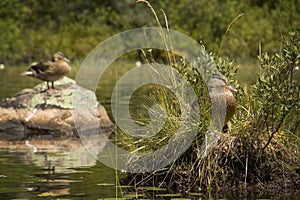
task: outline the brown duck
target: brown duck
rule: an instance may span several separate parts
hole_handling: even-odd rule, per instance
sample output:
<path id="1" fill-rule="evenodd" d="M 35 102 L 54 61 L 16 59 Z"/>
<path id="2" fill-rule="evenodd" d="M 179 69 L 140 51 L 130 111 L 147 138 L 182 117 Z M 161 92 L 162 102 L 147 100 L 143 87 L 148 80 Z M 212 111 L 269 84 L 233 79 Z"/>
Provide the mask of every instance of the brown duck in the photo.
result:
<path id="1" fill-rule="evenodd" d="M 220 130 L 222 129 L 224 133 L 228 131 L 228 127 L 227 122 L 232 118 L 236 111 L 236 100 L 232 92 L 236 92 L 237 90 L 229 84 L 228 80 L 227 79 L 224 75 L 218 73 L 214 73 L 211 77 L 208 83 L 212 109 L 211 112 L 211 118 L 213 123 L 216 128 Z M 226 106 L 223 105 L 226 104 Z"/>
<path id="2" fill-rule="evenodd" d="M 54 81 L 56 81 L 62 78 L 67 74 L 69 73 L 71 69 L 69 65 L 68 64 L 69 60 L 66 58 L 62 52 L 56 52 L 52 55 L 52 59 L 47 61 L 41 61 L 37 63 L 32 64 L 28 70 L 22 73 L 22 75 L 27 75 L 47 82 L 47 86 L 49 90 L 50 88 L 49 83 L 50 81 L 52 85 L 52 89 L 54 89 Z"/>

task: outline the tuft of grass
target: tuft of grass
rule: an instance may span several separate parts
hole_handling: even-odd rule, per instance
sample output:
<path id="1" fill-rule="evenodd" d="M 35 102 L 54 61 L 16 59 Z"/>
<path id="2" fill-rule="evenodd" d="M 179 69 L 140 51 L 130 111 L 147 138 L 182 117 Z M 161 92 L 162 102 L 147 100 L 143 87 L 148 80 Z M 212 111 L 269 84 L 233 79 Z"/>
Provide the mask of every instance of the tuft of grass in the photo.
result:
<path id="1" fill-rule="evenodd" d="M 139 174 L 129 174 L 122 180 L 123 184 L 138 186 L 146 186 L 165 187 L 170 190 L 183 193 L 252 187 L 264 188 L 273 187 L 292 187 L 300 183 L 300 172 L 299 131 L 300 101 L 299 73 L 296 69 L 300 64 L 300 51 L 299 47 L 300 31 L 292 32 L 282 43 L 283 48 L 282 53 L 270 56 L 266 53 L 259 56 L 260 70 L 256 76 L 258 81 L 252 86 L 242 88 L 234 78 L 238 69 L 234 62 L 226 58 L 220 58 L 216 59 L 218 70 L 227 77 L 232 85 L 238 89 L 236 96 L 238 104 L 238 112 L 232 120 L 232 129 L 227 134 L 223 133 L 218 143 L 208 155 L 204 157 L 201 153 L 201 145 L 204 140 L 210 117 L 210 100 L 205 82 L 197 70 L 184 59 L 172 54 L 167 54 L 168 63 L 188 80 L 199 97 L 200 113 L 197 136 L 189 149 L 178 159 L 167 167 L 155 172 Z M 120 133 L 121 140 L 119 144 L 127 148 L 131 151 L 148 152 L 155 150 L 169 142 L 177 130 L 180 119 L 180 110 L 176 101 L 176 97 L 165 88 L 160 86 L 154 86 L 154 90 L 148 92 L 147 99 L 150 105 L 145 107 L 146 111 L 156 113 L 150 106 L 157 103 L 163 107 L 167 114 L 167 121 L 164 127 L 155 137 L 138 139 L 129 137 L 125 134 Z M 136 114 L 136 121 L 142 125 L 147 123 L 149 116 Z M 146 62 L 155 62 L 155 56 L 143 52 Z M 161 28 L 156 12 L 146 0 L 140 1 L 146 3 L 153 13 Z M 167 37 L 163 36 L 166 45 L 171 50 L 172 45 L 168 43 Z M 232 23 L 240 17 L 239 15 Z M 165 16 L 165 23 L 168 23 Z M 231 26 L 229 25 L 226 34 Z M 214 58 L 212 53 L 210 56 Z"/>

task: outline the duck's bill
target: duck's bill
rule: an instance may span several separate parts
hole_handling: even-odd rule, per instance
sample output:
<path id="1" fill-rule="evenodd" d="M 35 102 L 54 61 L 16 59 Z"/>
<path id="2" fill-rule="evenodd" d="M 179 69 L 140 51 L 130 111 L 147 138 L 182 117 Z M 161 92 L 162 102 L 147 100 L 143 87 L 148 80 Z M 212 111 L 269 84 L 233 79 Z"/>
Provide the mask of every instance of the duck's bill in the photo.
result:
<path id="1" fill-rule="evenodd" d="M 69 59 L 65 58 L 64 59 L 65 61 L 69 63 L 70 62 Z"/>
<path id="2" fill-rule="evenodd" d="M 24 76 L 27 75 L 33 75 L 33 72 L 31 71 L 26 71 L 20 74 Z"/>
<path id="3" fill-rule="evenodd" d="M 237 89 L 236 89 L 232 86 L 228 84 L 228 85 L 225 86 L 227 89 L 233 92 L 237 92 Z"/>

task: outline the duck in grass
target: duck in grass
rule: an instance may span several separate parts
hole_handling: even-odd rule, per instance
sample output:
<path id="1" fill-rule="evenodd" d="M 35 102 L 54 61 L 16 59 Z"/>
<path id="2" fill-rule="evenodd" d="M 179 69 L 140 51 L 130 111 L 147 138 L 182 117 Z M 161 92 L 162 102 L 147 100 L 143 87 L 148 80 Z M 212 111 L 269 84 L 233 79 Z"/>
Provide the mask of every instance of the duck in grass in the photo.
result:
<path id="1" fill-rule="evenodd" d="M 228 121 L 232 118 L 236 111 L 236 100 L 233 94 L 233 92 L 237 92 L 237 91 L 234 87 L 230 85 L 227 79 L 224 75 L 217 73 L 213 73 L 209 81 L 208 85 L 212 107 L 212 116 L 213 122 L 216 127 L 220 129 L 222 128 L 223 132 L 227 132 L 228 130 Z M 226 112 L 225 116 L 221 116 L 224 112 L 223 108 L 227 109 L 226 110 Z M 222 124 L 222 118 L 226 120 Z M 225 108 L 222 104 L 226 103 L 226 104 Z M 219 119 L 220 117 L 221 121 Z"/>
<path id="2" fill-rule="evenodd" d="M 67 74 L 69 73 L 71 69 L 69 65 L 69 61 L 62 52 L 55 52 L 52 56 L 51 60 L 45 61 L 41 61 L 37 63 L 33 63 L 28 70 L 22 73 L 22 75 L 25 75 L 39 79 L 47 82 L 47 85 L 48 89 L 54 89 L 54 82 L 62 78 Z M 49 82 L 51 82 L 51 88 L 50 87 Z"/>

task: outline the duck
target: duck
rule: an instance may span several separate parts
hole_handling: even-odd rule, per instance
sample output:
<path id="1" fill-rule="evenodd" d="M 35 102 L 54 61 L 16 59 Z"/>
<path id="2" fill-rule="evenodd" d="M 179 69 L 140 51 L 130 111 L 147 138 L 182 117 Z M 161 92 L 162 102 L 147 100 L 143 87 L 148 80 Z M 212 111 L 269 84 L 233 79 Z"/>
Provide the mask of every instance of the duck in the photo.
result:
<path id="1" fill-rule="evenodd" d="M 22 73 L 21 75 L 25 75 L 42 80 L 47 82 L 47 86 L 48 90 L 53 89 L 55 89 L 54 84 L 54 82 L 62 78 L 71 71 L 71 67 L 68 65 L 69 61 L 62 52 L 58 51 L 58 52 L 53 53 L 51 60 L 43 61 L 32 63 L 28 70 Z M 49 82 L 51 82 L 51 86 L 50 88 Z"/>
<path id="2" fill-rule="evenodd" d="M 209 80 L 208 85 L 209 93 L 211 101 L 212 111 L 211 109 L 211 114 L 212 114 L 211 118 L 214 124 L 218 129 L 222 129 L 223 132 L 228 132 L 229 126 L 228 128 L 228 123 L 230 120 L 234 115 L 236 111 L 236 107 L 237 103 L 233 93 L 237 92 L 237 88 L 236 90 L 232 85 L 230 85 L 226 77 L 223 75 L 219 73 L 213 73 Z M 223 109 L 224 107 L 226 112 L 225 116 L 221 116 L 221 113 L 225 113 Z M 225 108 L 222 104 L 226 103 Z"/>

